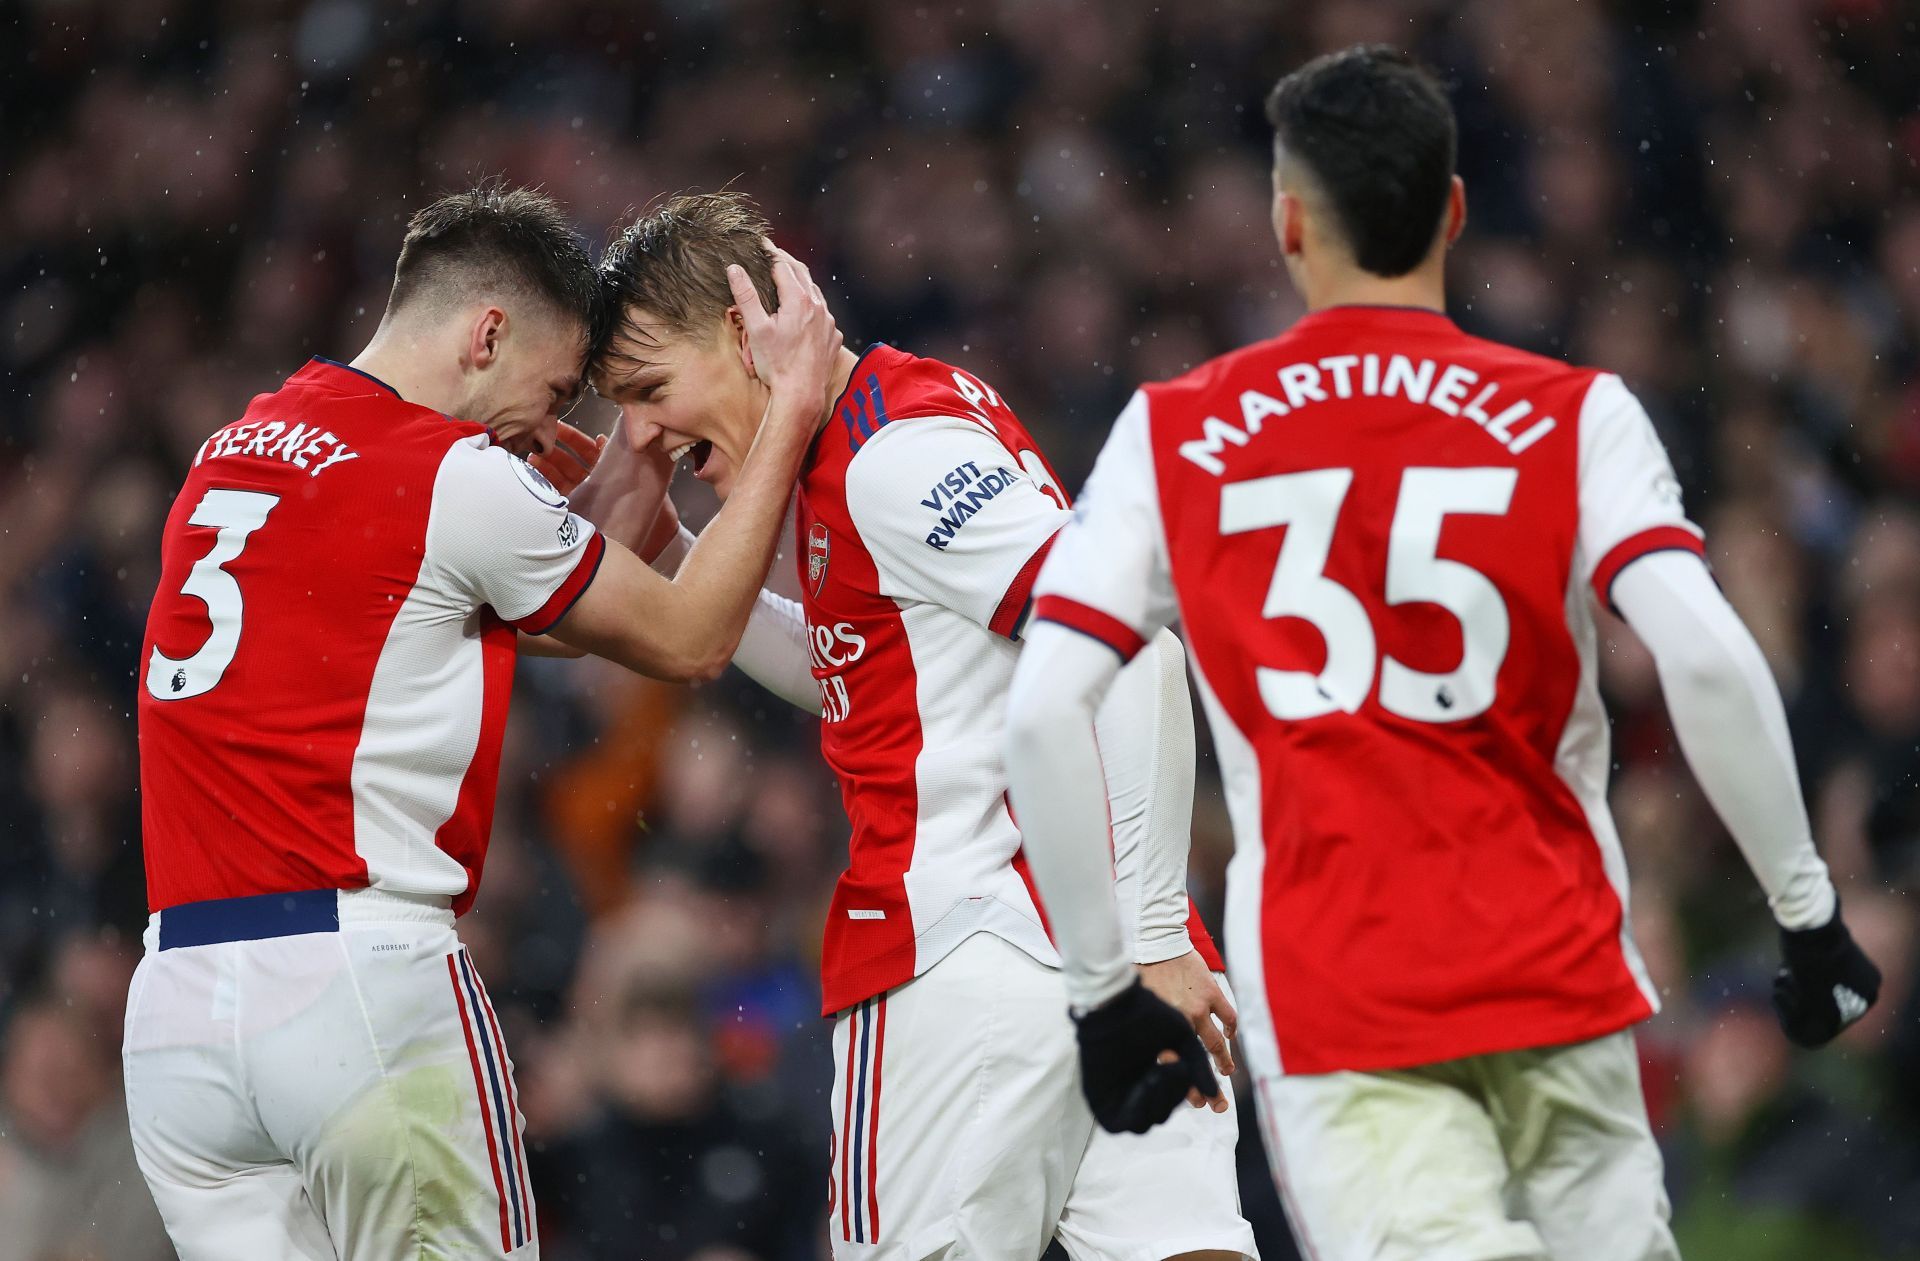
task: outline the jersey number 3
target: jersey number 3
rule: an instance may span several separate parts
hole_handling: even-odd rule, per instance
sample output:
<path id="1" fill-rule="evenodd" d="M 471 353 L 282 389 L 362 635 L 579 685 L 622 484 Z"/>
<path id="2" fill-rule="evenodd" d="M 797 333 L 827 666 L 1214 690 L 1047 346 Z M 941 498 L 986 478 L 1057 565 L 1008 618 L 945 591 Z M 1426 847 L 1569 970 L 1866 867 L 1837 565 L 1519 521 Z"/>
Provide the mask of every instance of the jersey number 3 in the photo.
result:
<path id="1" fill-rule="evenodd" d="M 237 651 L 243 618 L 242 594 L 235 578 L 222 567 L 240 555 L 252 533 L 264 523 L 280 497 L 263 493 L 216 488 L 207 490 L 189 518 L 189 525 L 218 528 L 212 549 L 194 564 L 178 590 L 205 603 L 212 630 L 207 639 L 190 657 L 176 660 L 153 648 L 146 674 L 146 689 L 158 700 L 178 700 L 198 696 L 215 688 Z"/>
<path id="2" fill-rule="evenodd" d="M 1497 676 L 1509 648 L 1510 622 L 1504 600 L 1492 582 L 1474 568 L 1436 555 L 1442 522 L 1450 514 L 1504 515 L 1518 479 L 1513 468 L 1411 468 L 1404 470 L 1389 539 L 1385 597 L 1388 604 L 1431 603 L 1446 609 L 1462 626 L 1463 653 L 1459 667 L 1441 674 L 1418 671 L 1388 656 L 1378 659 L 1381 707 L 1406 719 L 1439 723 L 1463 721 L 1483 713 L 1493 704 Z M 1262 613 L 1267 618 L 1296 617 L 1312 623 L 1326 641 L 1326 664 L 1320 673 L 1257 667 L 1260 696 L 1275 718 L 1297 720 L 1358 710 L 1372 690 L 1377 662 L 1376 637 L 1366 606 L 1345 587 L 1324 574 L 1339 512 L 1353 481 L 1353 469 L 1338 468 L 1260 477 L 1223 486 L 1219 530 L 1227 536 L 1279 526 L 1288 526 Z"/>

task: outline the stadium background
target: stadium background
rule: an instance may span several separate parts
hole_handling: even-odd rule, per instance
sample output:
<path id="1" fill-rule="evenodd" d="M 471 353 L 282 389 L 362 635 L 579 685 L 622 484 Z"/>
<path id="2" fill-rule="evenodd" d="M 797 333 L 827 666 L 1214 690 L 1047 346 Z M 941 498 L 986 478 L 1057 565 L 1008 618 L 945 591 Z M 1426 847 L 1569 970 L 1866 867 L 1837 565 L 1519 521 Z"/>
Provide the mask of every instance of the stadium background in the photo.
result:
<path id="1" fill-rule="evenodd" d="M 490 173 L 547 187 L 592 235 L 662 191 L 735 183 L 765 201 L 782 241 L 811 262 L 848 333 L 959 361 L 999 386 L 1076 485 L 1130 387 L 1282 327 L 1297 314 L 1268 231 L 1264 89 L 1305 55 L 1369 38 L 1412 44 L 1453 83 L 1473 220 L 1452 266 L 1457 316 L 1468 329 L 1622 372 L 1670 444 L 1722 582 L 1757 634 L 1788 698 L 1818 831 L 1858 934 L 1888 972 L 1883 1005 L 1827 1055 L 1790 1054 L 1763 1005 L 1772 941 L 1762 899 L 1675 754 L 1647 656 L 1613 623 L 1605 679 L 1618 721 L 1614 801 L 1635 869 L 1634 917 L 1668 1006 L 1642 1033 L 1648 1089 L 1689 1261 L 1896 1258 L 1920 1248 L 1920 1028 L 1914 1013 L 1920 767 L 1920 41 L 1911 0 L 1379 0 L 1373 3 L 667 0 L 604 6 L 569 0 L 0 0 L 7 72 L 0 88 L 0 593 L 0 1259 L 141 1261 L 170 1255 L 132 1163 L 118 1091 L 117 1028 L 143 916 L 131 689 L 165 507 L 197 443 L 314 353 L 351 357 L 376 323 L 405 215 L 428 198 Z M 534 662 L 522 667 L 485 890 L 464 932 L 497 995 L 519 1067 L 548 1257 L 789 1261 L 820 1256 L 829 1069 L 812 976 L 820 919 L 846 826 L 804 721 L 734 677 L 696 692 L 658 687 L 594 664 Z M 1196 891 L 1216 923 L 1228 830 L 1207 756 L 1195 826 Z M 1244 1183 L 1270 1259 L 1292 1256 L 1249 1129 Z"/>

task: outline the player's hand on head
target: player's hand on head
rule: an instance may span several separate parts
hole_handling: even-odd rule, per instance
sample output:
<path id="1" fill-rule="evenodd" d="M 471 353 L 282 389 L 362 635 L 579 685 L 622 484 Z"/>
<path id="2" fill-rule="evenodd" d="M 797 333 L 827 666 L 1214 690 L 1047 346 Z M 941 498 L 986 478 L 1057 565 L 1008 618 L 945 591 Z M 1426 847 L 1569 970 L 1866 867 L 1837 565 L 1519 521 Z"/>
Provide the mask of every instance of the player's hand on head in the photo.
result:
<path id="1" fill-rule="evenodd" d="M 1175 959 L 1140 966 L 1140 977 L 1145 987 L 1185 1017 L 1208 1052 L 1217 1074 L 1230 1078 L 1235 1070 L 1230 1041 L 1237 1029 L 1237 1014 L 1199 952 L 1191 950 Z M 1195 1091 L 1189 1094 L 1189 1102 L 1197 1106 L 1210 1105 L 1216 1112 L 1227 1112 L 1229 1105 L 1224 1093 L 1209 1099 Z"/>
<path id="2" fill-rule="evenodd" d="M 1851 937 L 1837 907 L 1829 923 L 1812 929 L 1781 929 L 1783 963 L 1774 980 L 1773 1004 L 1787 1038 L 1802 1047 L 1813 1048 L 1825 1045 L 1866 1014 L 1877 1000 L 1882 980 L 1879 969 Z"/>
<path id="3" fill-rule="evenodd" d="M 650 563 L 678 533 L 680 521 L 667 502 L 675 467 L 658 441 L 651 439 L 636 449 L 624 425 L 618 434 L 592 441 L 592 475 L 570 487 L 552 472 L 546 475 L 571 499 L 574 510 L 600 528 L 609 538 L 623 543 Z M 549 453 L 558 462 L 565 462 L 573 476 L 579 475 L 574 460 L 585 460 L 577 448 L 587 441 L 584 435 L 563 424 L 558 447 L 567 447 L 570 454 Z"/>
<path id="4" fill-rule="evenodd" d="M 824 407 L 825 393 L 843 339 L 821 292 L 803 263 L 768 242 L 779 309 L 768 314 L 744 268 L 732 264 L 727 269 L 728 281 L 746 327 L 749 360 L 755 375 L 776 394 L 791 392 L 802 398 L 820 397 Z"/>
<path id="5" fill-rule="evenodd" d="M 607 436 L 592 437 L 565 421 L 559 421 L 556 442 L 546 450 L 530 457 L 529 461 L 554 487 L 562 496 L 570 496 L 595 469 L 608 443 Z"/>
<path id="6" fill-rule="evenodd" d="M 1223 1095 L 1205 1050 L 1187 1018 L 1136 980 L 1117 996 L 1075 1018 L 1083 1089 L 1097 1123 L 1110 1132 L 1142 1133 L 1164 1121 L 1192 1090 L 1209 1099 Z"/>

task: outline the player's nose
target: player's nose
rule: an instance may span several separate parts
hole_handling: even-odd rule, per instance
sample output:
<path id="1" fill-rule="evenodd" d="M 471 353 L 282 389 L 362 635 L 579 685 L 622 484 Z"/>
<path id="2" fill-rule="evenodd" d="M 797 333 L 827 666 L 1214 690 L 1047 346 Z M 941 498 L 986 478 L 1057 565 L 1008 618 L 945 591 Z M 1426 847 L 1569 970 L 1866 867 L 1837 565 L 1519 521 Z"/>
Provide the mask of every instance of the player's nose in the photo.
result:
<path id="1" fill-rule="evenodd" d="M 664 429 L 656 422 L 640 418 L 631 406 L 623 406 L 621 410 L 621 427 L 631 451 L 640 452 L 661 438 Z"/>

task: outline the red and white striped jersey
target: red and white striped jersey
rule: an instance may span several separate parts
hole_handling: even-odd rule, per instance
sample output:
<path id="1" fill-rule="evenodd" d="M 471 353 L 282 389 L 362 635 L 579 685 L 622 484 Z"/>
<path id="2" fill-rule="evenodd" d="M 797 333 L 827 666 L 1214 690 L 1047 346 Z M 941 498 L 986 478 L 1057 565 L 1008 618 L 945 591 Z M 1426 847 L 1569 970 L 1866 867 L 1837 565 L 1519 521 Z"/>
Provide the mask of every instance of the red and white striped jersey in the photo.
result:
<path id="1" fill-rule="evenodd" d="M 1032 437 L 991 387 L 948 365 L 877 344 L 866 351 L 806 460 L 798 497 L 796 550 L 814 675 L 822 688 L 822 752 L 838 778 L 852 829 L 849 869 L 840 878 L 828 917 L 823 952 L 823 1007 L 830 1014 L 911 980 L 976 931 L 992 932 L 1049 965 L 1058 963 L 1020 857 L 1021 836 L 1008 808 L 1001 748 L 1005 704 L 1032 584 L 1055 534 L 1068 519 L 1066 495 Z M 1216 969 L 1221 964 L 1196 914 L 1188 925 L 1194 944 Z"/>
<path id="2" fill-rule="evenodd" d="M 1603 599 L 1620 568 L 1655 549 L 1702 550 L 1649 419 L 1619 379 L 1467 336 L 1438 312 L 1343 306 L 1309 315 L 1284 335 L 1214 360 L 1175 382 L 1143 388 L 1123 414 L 1040 581 L 1036 615 L 1097 637 L 1128 657 L 1155 628 L 1179 618 L 1216 739 L 1238 844 L 1229 880 L 1227 939 L 1239 991 L 1265 1001 L 1286 1071 L 1378 1070 L 1601 1036 L 1649 1015 L 1657 1001 L 1627 927 L 1625 861 L 1606 806 L 1610 735 L 1595 678 L 1595 630 L 1588 589 Z"/>
<path id="3" fill-rule="evenodd" d="M 532 467 L 490 442 L 485 429 L 406 402 L 390 387 L 347 366 L 315 359 L 202 446 L 164 527 L 161 576 L 142 647 L 139 719 L 144 846 L 151 909 L 210 899 L 315 889 L 372 887 L 403 894 L 450 897 L 457 914 L 471 905 L 486 852 L 519 628 L 538 633 L 555 624 L 594 577 L 605 542 Z"/>

